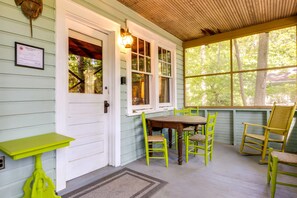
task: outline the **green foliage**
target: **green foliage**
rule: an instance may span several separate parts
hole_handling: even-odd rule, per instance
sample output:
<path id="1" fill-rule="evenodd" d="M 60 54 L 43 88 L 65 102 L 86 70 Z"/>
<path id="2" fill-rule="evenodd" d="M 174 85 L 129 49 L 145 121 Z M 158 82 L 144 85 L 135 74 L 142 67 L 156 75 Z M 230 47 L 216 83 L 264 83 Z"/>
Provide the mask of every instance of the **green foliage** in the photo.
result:
<path id="1" fill-rule="evenodd" d="M 233 106 L 243 106 L 243 94 L 245 98 L 246 105 L 253 106 L 256 95 L 256 78 L 258 73 L 263 72 L 266 84 L 261 85 L 262 92 L 266 94 L 265 101 L 265 105 L 270 105 L 275 101 L 279 103 L 291 103 L 296 101 L 296 95 L 297 91 L 296 82 L 297 61 L 296 54 L 296 26 L 287 28 L 281 29 L 269 32 L 267 67 L 270 70 L 260 71 L 253 71 L 259 68 L 258 58 L 259 48 L 259 34 L 257 34 L 236 39 L 238 50 L 238 58 L 236 58 L 235 48 L 233 39 L 232 53 L 232 59 L 230 61 L 231 53 L 230 47 L 231 43 L 229 40 L 217 43 L 190 48 L 186 49 L 185 54 L 185 82 L 186 106 L 231 106 L 231 95 L 233 95 Z M 233 84 L 233 89 L 231 94 L 231 83 Z M 233 66 L 233 71 L 231 71 L 231 61 Z M 289 67 L 289 68 L 273 68 L 280 67 Z M 231 80 L 231 74 L 233 78 L 233 83 Z M 230 74 L 221 74 L 226 72 Z"/>
<path id="2" fill-rule="evenodd" d="M 68 60 L 69 78 L 69 85 L 68 83 L 69 92 L 76 93 L 84 93 L 84 82 L 85 78 L 84 75 L 84 71 L 89 70 L 87 69 L 94 71 L 94 74 L 96 78 L 95 83 L 95 93 L 99 94 L 103 93 L 103 81 L 102 64 L 102 60 L 92 59 L 93 58 L 78 56 L 80 55 L 69 54 Z"/>

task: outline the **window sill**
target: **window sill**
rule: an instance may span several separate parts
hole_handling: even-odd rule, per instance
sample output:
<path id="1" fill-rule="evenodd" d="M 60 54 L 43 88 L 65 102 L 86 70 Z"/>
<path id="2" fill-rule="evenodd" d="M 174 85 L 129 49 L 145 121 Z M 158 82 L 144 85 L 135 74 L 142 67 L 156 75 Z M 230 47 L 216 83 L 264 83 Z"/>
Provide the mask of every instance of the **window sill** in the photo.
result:
<path id="1" fill-rule="evenodd" d="M 141 115 L 142 112 L 145 112 L 146 114 L 150 114 L 164 112 L 171 111 L 175 108 L 173 107 L 161 107 L 158 109 L 143 109 L 133 110 L 133 112 L 128 112 L 127 111 L 126 116 L 134 116 Z"/>

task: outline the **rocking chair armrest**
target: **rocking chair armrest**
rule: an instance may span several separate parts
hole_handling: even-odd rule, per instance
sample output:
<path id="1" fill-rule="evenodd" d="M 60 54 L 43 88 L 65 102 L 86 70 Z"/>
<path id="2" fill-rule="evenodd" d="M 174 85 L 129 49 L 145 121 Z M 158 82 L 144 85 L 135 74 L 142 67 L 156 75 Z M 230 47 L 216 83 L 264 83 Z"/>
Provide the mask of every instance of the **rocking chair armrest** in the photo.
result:
<path id="1" fill-rule="evenodd" d="M 252 126 L 264 128 L 268 127 L 264 125 L 250 123 L 244 122 L 241 124 Z"/>

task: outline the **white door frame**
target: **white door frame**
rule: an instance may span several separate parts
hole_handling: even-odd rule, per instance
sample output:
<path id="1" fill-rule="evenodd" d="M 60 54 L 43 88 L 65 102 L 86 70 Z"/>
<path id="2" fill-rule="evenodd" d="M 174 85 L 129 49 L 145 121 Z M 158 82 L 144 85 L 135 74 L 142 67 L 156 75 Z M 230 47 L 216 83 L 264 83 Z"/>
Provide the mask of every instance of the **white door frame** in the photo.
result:
<path id="1" fill-rule="evenodd" d="M 84 7 L 69 0 L 60 0 L 56 2 L 56 84 L 55 88 L 56 109 L 55 119 L 56 123 L 56 132 L 60 134 L 67 135 L 66 128 L 67 104 L 66 106 L 68 87 L 68 29 L 66 23 L 66 19 L 73 20 L 103 32 L 107 34 L 109 46 L 107 65 L 109 68 L 108 85 L 109 83 L 110 120 L 108 124 L 109 128 L 108 135 L 108 157 L 109 165 L 114 166 L 120 166 L 121 161 L 120 158 L 120 101 L 120 46 L 118 42 L 120 35 L 120 25 Z M 65 170 L 67 161 L 66 148 L 62 149 L 58 149 L 56 153 L 56 190 L 59 191 L 66 188 L 66 172 Z"/>

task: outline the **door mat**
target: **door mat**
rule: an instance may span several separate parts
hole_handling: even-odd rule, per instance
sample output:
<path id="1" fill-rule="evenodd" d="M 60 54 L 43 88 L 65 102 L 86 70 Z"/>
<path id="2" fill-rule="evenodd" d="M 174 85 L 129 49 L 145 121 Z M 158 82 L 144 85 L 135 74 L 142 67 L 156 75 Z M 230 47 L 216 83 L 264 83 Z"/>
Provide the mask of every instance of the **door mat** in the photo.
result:
<path id="1" fill-rule="evenodd" d="M 149 197 L 162 188 L 167 182 L 138 172 L 127 168 L 124 168 L 120 170 L 105 177 L 94 182 L 62 196 L 64 198 L 124 198 L 140 198 Z"/>

